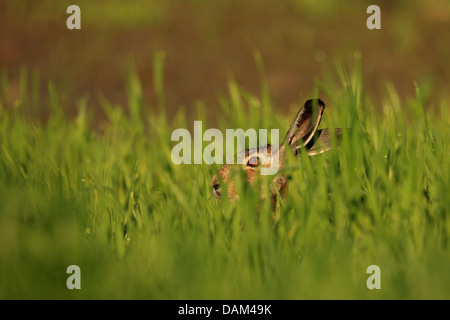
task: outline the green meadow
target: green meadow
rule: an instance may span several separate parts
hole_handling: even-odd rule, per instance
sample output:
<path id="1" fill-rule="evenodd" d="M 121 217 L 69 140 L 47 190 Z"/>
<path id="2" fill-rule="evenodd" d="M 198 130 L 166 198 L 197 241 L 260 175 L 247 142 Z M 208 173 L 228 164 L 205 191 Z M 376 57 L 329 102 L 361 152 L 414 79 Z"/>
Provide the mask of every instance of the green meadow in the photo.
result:
<path id="1" fill-rule="evenodd" d="M 272 103 L 262 64 L 257 55 L 257 64 L 261 74 L 261 96 L 254 96 L 230 77 L 227 93 L 220 97 L 221 117 L 215 117 L 206 104 L 198 103 L 195 113 L 187 115 L 183 108 L 168 116 L 164 92 L 164 59 L 158 54 L 154 62 L 154 88 L 143 88 L 135 71 L 131 68 L 123 90 L 127 92 L 127 105 L 113 105 L 105 98 L 98 98 L 107 120 L 96 124 L 90 105 L 92 98 L 80 97 L 75 116 L 68 116 L 62 93 L 54 83 L 48 83 L 48 98 L 40 97 L 30 76 L 23 72 L 19 88 L 19 99 L 9 105 L 9 78 L 6 72 L 1 73 L 0 92 L 0 299 L 433 299 L 450 299 L 450 293 L 449 140 L 449 100 L 441 98 L 435 108 L 426 108 L 427 89 L 417 85 L 414 97 L 400 98 L 394 86 L 386 80 L 381 98 L 367 95 L 358 61 L 348 69 L 340 67 L 315 79 L 315 93 L 299 101 L 299 108 L 308 98 L 321 97 L 327 105 L 320 128 L 350 128 L 339 147 L 321 155 L 293 157 L 283 172 L 289 179 L 289 192 L 285 200 L 280 200 L 274 213 L 269 203 L 259 200 L 259 187 L 238 183 L 241 196 L 237 202 L 215 199 L 209 182 L 221 165 L 193 164 L 175 165 L 171 160 L 171 151 L 176 142 L 171 141 L 171 132 L 177 128 L 193 129 L 192 119 L 203 121 L 203 130 L 214 127 L 224 131 L 228 128 L 279 129 L 282 140 L 298 109 L 282 114 Z M 69 265 L 78 265 L 81 271 L 81 290 L 69 290 L 66 285 Z M 370 264 L 380 266 L 381 289 L 369 290 L 366 284 Z M 44 109 L 49 118 L 39 121 L 26 114 L 29 107 Z M 153 90 L 158 102 L 152 105 L 143 98 L 143 90 Z M 270 179 L 261 179 L 260 184 L 267 187 Z"/>

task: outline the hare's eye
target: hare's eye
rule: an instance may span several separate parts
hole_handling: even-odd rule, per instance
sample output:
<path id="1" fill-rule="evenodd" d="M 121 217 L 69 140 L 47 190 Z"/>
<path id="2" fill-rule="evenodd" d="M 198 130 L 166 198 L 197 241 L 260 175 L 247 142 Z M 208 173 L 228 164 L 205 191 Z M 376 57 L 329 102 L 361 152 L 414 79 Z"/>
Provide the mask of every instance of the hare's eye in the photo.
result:
<path id="1" fill-rule="evenodd" d="M 247 165 L 252 167 L 256 167 L 260 165 L 261 162 L 260 161 L 259 157 L 255 156 L 256 157 L 251 157 L 248 162 Z"/>

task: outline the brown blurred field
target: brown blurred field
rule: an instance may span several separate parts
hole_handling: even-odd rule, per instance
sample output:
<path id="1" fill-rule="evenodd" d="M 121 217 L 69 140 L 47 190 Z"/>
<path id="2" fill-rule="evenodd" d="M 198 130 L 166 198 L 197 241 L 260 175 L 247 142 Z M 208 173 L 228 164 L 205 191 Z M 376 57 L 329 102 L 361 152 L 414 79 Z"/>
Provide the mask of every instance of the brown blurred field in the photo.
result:
<path id="1" fill-rule="evenodd" d="M 156 104 L 153 88 L 153 60 L 156 52 L 165 52 L 164 80 L 167 109 L 171 114 L 181 106 L 188 110 L 201 100 L 210 111 L 218 107 L 218 96 L 227 93 L 227 82 L 232 77 L 252 94 L 259 95 L 262 76 L 255 62 L 255 52 L 261 53 L 273 104 L 283 112 L 309 97 L 314 87 L 315 79 L 320 79 L 325 74 L 332 74 L 337 66 L 351 67 L 355 59 L 361 59 L 365 92 L 375 100 L 384 94 L 386 83 L 392 83 L 402 97 L 414 96 L 414 80 L 425 90 L 427 107 L 432 107 L 437 100 L 448 94 L 450 43 L 450 2 L 445 0 L 424 1 L 288 1 L 278 2 L 262 0 L 232 1 L 117 1 L 31 1 L 1 0 L 0 5 L 0 68 L 8 73 L 10 87 L 7 97 L 12 105 L 19 96 L 20 74 L 38 85 L 41 99 L 45 100 L 48 81 L 53 81 L 62 93 L 69 114 L 83 95 L 88 94 L 91 108 L 98 105 L 99 96 L 104 96 L 113 104 L 126 104 L 126 90 L 124 82 L 130 65 L 134 64 L 142 82 L 144 95 L 152 105 Z M 367 30 L 366 25 L 366 9 L 372 3 L 381 7 L 382 30 Z M 67 8 L 72 3 L 81 7 L 82 29 L 70 31 L 66 28 Z M 45 116 L 45 111 L 30 108 L 31 115 L 38 117 Z M 101 118 L 101 110 L 94 113 Z"/>

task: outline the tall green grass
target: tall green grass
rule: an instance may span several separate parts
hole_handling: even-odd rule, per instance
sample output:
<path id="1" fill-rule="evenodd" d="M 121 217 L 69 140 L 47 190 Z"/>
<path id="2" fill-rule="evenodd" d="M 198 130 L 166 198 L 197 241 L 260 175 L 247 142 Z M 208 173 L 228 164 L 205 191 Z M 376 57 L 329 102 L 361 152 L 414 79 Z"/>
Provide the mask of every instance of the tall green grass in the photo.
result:
<path id="1" fill-rule="evenodd" d="M 129 97 L 128 108 L 112 105 L 104 98 L 101 103 L 108 120 L 97 130 L 92 130 L 93 120 L 88 99 L 80 99 L 76 118 L 67 118 L 58 89 L 49 84 L 49 101 L 39 101 L 39 105 L 51 110 L 48 122 L 35 121 L 22 111 L 33 97 L 24 79 L 20 99 L 11 104 L 8 100 L 8 75 L 2 73 L 0 107 L 0 298 L 79 299 L 83 298 L 206 299 L 394 299 L 450 298 L 449 200 L 449 132 L 448 101 L 443 98 L 436 112 L 426 110 L 421 89 L 417 87 L 416 96 L 402 101 L 388 82 L 380 108 L 365 93 L 357 64 L 350 73 L 341 68 L 318 83 L 315 95 L 322 97 L 327 105 L 321 127 L 351 127 L 341 146 L 322 155 L 294 159 L 284 172 L 290 179 L 288 196 L 273 215 L 269 204 L 260 202 L 257 189 L 240 183 L 241 200 L 230 204 L 213 196 L 209 183 L 219 165 L 174 165 L 171 160 L 171 131 L 177 128 L 192 128 L 183 109 L 173 116 L 166 115 L 163 88 L 163 53 L 158 53 L 155 59 L 155 89 L 158 105 L 153 108 L 144 101 L 139 80 L 132 68 L 126 87 Z M 295 113 L 283 115 L 271 104 L 267 82 L 262 81 L 262 97 L 254 97 L 230 78 L 229 93 L 220 98 L 222 115 L 215 124 L 220 128 L 278 128 L 282 139 Z M 66 269 L 70 264 L 81 267 L 81 290 L 68 290 Z M 368 290 L 366 268 L 375 264 L 381 268 L 381 290 Z M 206 106 L 198 104 L 195 118 L 203 121 L 203 130 L 210 128 Z M 262 78 L 265 74 L 260 58 L 256 57 Z"/>

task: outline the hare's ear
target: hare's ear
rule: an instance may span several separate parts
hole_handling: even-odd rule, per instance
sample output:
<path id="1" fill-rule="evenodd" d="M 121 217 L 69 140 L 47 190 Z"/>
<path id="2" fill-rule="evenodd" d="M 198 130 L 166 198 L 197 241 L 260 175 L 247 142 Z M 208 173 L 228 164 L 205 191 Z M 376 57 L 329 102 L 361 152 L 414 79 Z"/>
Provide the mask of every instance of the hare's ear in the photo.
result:
<path id="1" fill-rule="evenodd" d="M 342 139 L 342 128 L 337 128 L 335 129 L 327 129 L 317 130 L 312 138 L 305 147 L 306 147 L 308 155 L 313 156 L 322 153 L 331 149 L 337 146 L 341 143 Z"/>
<path id="2" fill-rule="evenodd" d="M 283 143 L 284 146 L 288 145 L 294 151 L 308 144 L 311 139 L 316 131 L 319 125 L 325 106 L 325 104 L 319 99 L 313 99 L 311 100 L 307 100 L 296 116 L 288 131 Z"/>

